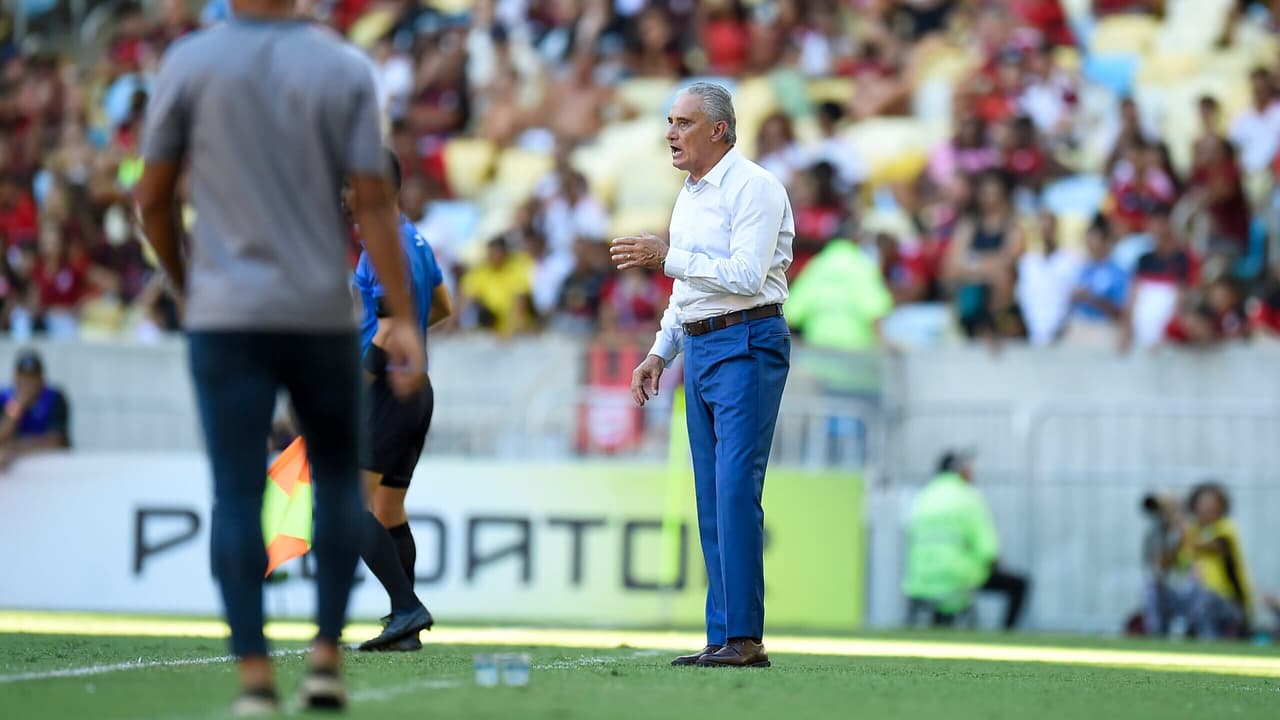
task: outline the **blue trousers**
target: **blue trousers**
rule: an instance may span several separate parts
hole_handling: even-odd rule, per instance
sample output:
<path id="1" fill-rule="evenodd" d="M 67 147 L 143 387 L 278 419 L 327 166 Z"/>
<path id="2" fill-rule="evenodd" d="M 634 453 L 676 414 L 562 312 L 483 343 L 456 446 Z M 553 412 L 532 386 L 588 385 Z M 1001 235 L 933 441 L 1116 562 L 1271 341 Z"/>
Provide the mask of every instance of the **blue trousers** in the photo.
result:
<path id="1" fill-rule="evenodd" d="M 358 340 L 353 332 L 330 335 L 256 332 L 192 332 L 189 336 L 190 361 L 207 450 L 212 466 L 214 497 L 211 544 L 213 573 L 218 581 L 231 634 L 231 652 L 238 657 L 265 655 L 267 648 L 263 632 L 263 581 L 267 562 L 261 519 L 267 464 L 267 442 L 279 388 L 287 388 L 307 446 L 314 492 L 313 555 L 316 561 L 318 638 L 337 642 L 343 628 L 364 525 L 359 470 L 360 373 Z"/>
<path id="2" fill-rule="evenodd" d="M 731 638 L 762 638 L 764 625 L 764 584 L 763 569 L 764 515 L 761 503 L 765 473 L 782 395 L 790 364 L 790 334 L 784 318 L 774 317 L 743 323 L 695 337 L 687 336 L 684 343 L 687 422 L 694 469 L 699 533 L 709 584 L 706 607 L 707 640 L 710 644 L 721 645 Z"/>

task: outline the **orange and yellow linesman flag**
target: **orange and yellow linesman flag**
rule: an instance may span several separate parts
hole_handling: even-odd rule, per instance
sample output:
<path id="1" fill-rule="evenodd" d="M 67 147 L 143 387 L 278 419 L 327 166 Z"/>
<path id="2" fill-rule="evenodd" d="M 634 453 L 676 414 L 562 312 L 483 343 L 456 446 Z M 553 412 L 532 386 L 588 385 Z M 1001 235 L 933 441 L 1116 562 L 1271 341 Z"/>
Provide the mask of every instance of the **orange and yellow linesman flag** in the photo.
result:
<path id="1" fill-rule="evenodd" d="M 312 537 L 312 486 L 304 439 L 298 437 L 269 467 L 262 512 L 262 523 L 268 558 L 266 574 L 269 575 L 282 564 L 309 551 Z"/>

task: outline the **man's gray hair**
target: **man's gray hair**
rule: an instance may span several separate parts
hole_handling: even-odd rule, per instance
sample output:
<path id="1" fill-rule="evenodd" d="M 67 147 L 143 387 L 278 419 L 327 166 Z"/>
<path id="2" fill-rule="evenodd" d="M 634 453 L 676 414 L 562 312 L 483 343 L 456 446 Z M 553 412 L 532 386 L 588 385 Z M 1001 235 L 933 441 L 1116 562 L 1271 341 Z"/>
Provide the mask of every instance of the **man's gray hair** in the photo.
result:
<path id="1" fill-rule="evenodd" d="M 712 124 L 723 121 L 728 125 L 724 137 L 725 144 L 732 146 L 736 144 L 736 119 L 731 95 L 725 87 L 714 83 L 706 82 L 695 82 L 680 90 L 681 95 L 696 95 L 702 99 L 702 110 Z"/>

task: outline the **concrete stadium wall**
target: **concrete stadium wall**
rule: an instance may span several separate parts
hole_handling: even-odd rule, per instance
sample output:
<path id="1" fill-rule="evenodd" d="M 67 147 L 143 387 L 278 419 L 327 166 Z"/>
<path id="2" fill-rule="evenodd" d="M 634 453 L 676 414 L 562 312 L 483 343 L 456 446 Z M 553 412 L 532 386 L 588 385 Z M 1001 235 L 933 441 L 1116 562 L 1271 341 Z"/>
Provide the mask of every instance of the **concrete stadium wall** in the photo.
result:
<path id="1" fill-rule="evenodd" d="M 990 502 L 1000 530 L 1004 564 L 1031 575 L 1035 583 L 1029 609 L 1030 626 L 1063 630 L 1116 631 L 1138 603 L 1142 577 L 1138 552 L 1145 521 L 1137 509 L 1143 493 L 1154 490 L 1183 491 L 1203 479 L 1219 479 L 1231 490 L 1256 593 L 1280 591 L 1280 554 L 1275 553 L 1275 519 L 1280 516 L 1280 355 L 1275 347 L 1235 347 L 1205 352 L 1162 351 L 1124 356 L 1065 350 L 1006 349 L 997 354 L 976 347 L 897 356 L 885 372 L 890 446 L 881 480 L 868 492 L 869 534 L 868 622 L 878 627 L 900 624 L 906 612 L 900 593 L 904 522 L 913 496 L 931 475 L 940 453 L 948 447 L 969 446 L 978 450 L 977 484 Z M 998 621 L 998 609 L 979 606 L 984 625 Z"/>
<path id="2" fill-rule="evenodd" d="M 838 357 L 798 349 L 774 453 L 809 466 L 835 464 L 867 472 L 868 623 L 877 627 L 901 623 L 902 524 L 911 500 L 945 448 L 961 445 L 978 449 L 978 485 L 989 499 L 999 525 L 1005 564 L 1034 578 L 1029 624 L 1042 629 L 1114 631 L 1137 602 L 1141 578 L 1137 553 L 1144 522 L 1136 507 L 1143 492 L 1156 489 L 1180 490 L 1211 476 L 1230 487 L 1256 589 L 1280 592 L 1280 556 L 1275 553 L 1275 519 L 1280 516 L 1280 352 L 1273 347 L 1236 347 L 1201 353 L 1165 351 L 1125 356 L 1064 350 L 954 348 L 878 358 Z M 432 342 L 432 369 L 439 411 L 433 428 L 431 451 L 472 457 L 563 457 L 570 451 L 585 369 L 580 341 L 556 337 L 500 342 L 491 338 L 441 338 Z M 51 379 L 67 388 L 73 404 L 73 434 L 82 450 L 193 450 L 201 446 L 182 342 L 162 345 L 64 344 L 42 346 Z M 856 375 L 881 377 L 882 397 L 867 389 L 833 398 L 819 378 L 834 365 Z M 644 411 L 651 432 L 637 454 L 664 458 L 670 391 Z M 0 342 L 0 368 L 10 368 L 15 346 Z M 854 452 L 832 453 L 834 443 L 858 444 Z M 993 624 L 998 612 L 981 606 L 983 624 Z M 677 373 L 667 373 L 667 391 L 678 381 Z"/>

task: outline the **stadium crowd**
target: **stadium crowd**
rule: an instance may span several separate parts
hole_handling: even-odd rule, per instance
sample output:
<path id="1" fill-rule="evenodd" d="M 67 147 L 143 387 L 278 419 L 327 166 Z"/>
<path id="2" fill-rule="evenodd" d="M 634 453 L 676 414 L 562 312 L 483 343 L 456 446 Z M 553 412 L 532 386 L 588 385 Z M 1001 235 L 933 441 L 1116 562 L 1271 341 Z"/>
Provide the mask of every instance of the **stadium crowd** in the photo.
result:
<path id="1" fill-rule="evenodd" d="M 681 179 L 666 161 L 660 119 L 676 86 L 691 77 L 718 78 L 734 89 L 741 149 L 786 182 L 798 223 L 788 318 L 809 344 L 847 349 L 935 343 L 950 337 L 1118 347 L 1213 343 L 1280 335 L 1280 273 L 1273 268 L 1280 167 L 1280 3 L 1222 0 L 451 0 L 302 0 L 299 11 L 333 27 L 367 52 L 385 114 L 388 141 L 406 168 L 402 205 L 432 244 L 462 302 L 460 330 L 508 335 L 551 329 L 589 335 L 635 337 L 655 328 L 671 283 L 659 274 L 611 269 L 606 242 L 615 235 L 662 231 Z M 227 18 L 226 0 L 212 0 L 197 14 L 181 0 L 151 4 L 118 1 L 97 53 L 62 54 L 41 43 L 16 43 L 0 23 L 0 319 L 14 336 L 131 336 L 145 341 L 177 328 L 179 309 L 155 272 L 135 219 L 130 192 L 142 169 L 136 146 L 151 81 L 165 48 L 184 34 Z"/>

